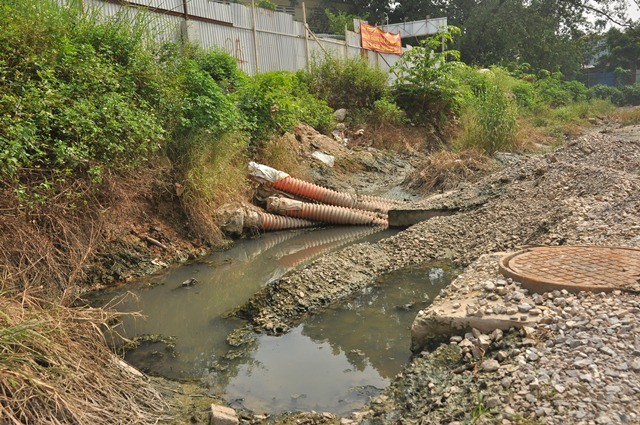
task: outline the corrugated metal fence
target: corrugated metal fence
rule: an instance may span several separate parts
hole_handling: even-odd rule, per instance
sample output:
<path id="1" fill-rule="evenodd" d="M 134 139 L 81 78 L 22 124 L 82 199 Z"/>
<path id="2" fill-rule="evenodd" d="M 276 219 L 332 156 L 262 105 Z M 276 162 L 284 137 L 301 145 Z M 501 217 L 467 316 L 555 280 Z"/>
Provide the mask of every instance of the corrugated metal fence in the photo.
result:
<path id="1" fill-rule="evenodd" d="M 288 14 L 255 7 L 248 7 L 234 3 L 226 4 L 211 0 L 83 0 L 84 8 L 109 16 L 124 12 L 133 14 L 144 13 L 153 14 L 152 25 L 159 38 L 164 41 L 173 41 L 186 40 L 199 44 L 205 49 L 222 48 L 235 58 L 243 71 L 251 75 L 261 72 L 276 70 L 289 70 L 293 71 L 306 68 L 310 61 L 323 59 L 328 55 L 334 58 L 362 57 L 373 67 L 386 71 L 399 59 L 399 55 L 385 54 L 360 49 L 360 35 L 348 30 L 342 40 L 319 37 L 307 31 L 304 23 L 296 21 Z"/>

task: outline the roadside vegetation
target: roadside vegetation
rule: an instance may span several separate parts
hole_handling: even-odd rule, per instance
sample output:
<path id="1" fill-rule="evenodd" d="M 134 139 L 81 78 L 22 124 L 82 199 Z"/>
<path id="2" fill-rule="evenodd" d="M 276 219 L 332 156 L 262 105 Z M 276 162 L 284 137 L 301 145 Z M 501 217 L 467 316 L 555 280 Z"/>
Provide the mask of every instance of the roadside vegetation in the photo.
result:
<path id="1" fill-rule="evenodd" d="M 250 191 L 244 175 L 247 159 L 264 160 L 294 174 L 301 168 L 288 147 L 296 143 L 285 135 L 301 121 L 327 134 L 335 127 L 333 109 L 347 108 L 347 129 L 364 129 L 370 144 L 378 148 L 432 153 L 409 183 L 420 190 L 447 189 L 460 179 L 469 179 L 492 168 L 490 156 L 500 151 L 538 150 L 558 142 L 594 117 L 613 116 L 625 123 L 639 121 L 638 111 L 621 113 L 613 106 L 640 104 L 640 86 L 586 88 L 582 83 L 565 80 L 560 72 L 533 71 L 525 65 L 480 69 L 462 63 L 460 51 L 439 46 L 453 43 L 458 30 L 453 29 L 423 41 L 399 62 L 396 81 L 389 85 L 388 76 L 358 60 L 317 62 L 310 71 L 265 73 L 249 77 L 237 68 L 236 60 L 221 50 L 205 51 L 196 46 L 155 43 L 148 16 L 120 14 L 106 21 L 73 5 L 61 8 L 55 0 L 32 2 L 6 0 L 0 7 L 0 206 L 0 370 L 0 420 L 41 423 L 102 423 L 136 412 L 141 422 L 158 414 L 154 393 L 142 384 L 138 389 L 122 388 L 122 373 L 110 373 L 114 361 L 100 332 L 111 320 L 102 311 L 69 308 L 74 287 L 83 283 L 114 228 L 127 233 L 128 214 L 145 214 L 125 209 L 134 198 L 156 205 L 166 200 L 180 206 L 178 214 L 192 236 L 209 245 L 219 244 L 223 236 L 216 225 L 215 209 L 222 204 L 245 199 Z M 65 357 L 68 350 L 79 357 Z"/>

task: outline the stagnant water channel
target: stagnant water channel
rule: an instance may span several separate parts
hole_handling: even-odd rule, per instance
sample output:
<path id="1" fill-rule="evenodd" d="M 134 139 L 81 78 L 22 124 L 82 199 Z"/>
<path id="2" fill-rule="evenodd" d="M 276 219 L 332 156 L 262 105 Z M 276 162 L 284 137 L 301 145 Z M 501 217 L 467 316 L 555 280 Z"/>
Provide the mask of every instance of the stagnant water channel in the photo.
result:
<path id="1" fill-rule="evenodd" d="M 326 252 L 354 242 L 375 242 L 396 232 L 392 230 L 376 231 L 371 228 L 348 227 L 266 234 L 259 238 L 238 241 L 229 251 L 216 253 L 195 263 L 181 266 L 122 287 L 101 292 L 92 300 L 92 304 L 105 304 L 127 292 L 132 293 L 119 300 L 116 309 L 126 312 L 142 312 L 144 319 L 125 317 L 121 329 L 126 336 L 154 335 L 149 340 L 127 354 L 126 359 L 144 372 L 172 379 L 197 379 L 235 407 L 241 407 L 257 413 L 274 413 L 293 410 L 313 410 L 347 414 L 361 407 L 370 397 L 385 388 L 409 358 L 410 332 L 409 327 L 418 310 L 425 307 L 454 276 L 455 271 L 443 266 L 431 265 L 389 273 L 379 282 L 341 305 L 312 317 L 283 336 L 249 335 L 246 347 L 234 348 L 227 343 L 228 334 L 246 324 L 240 320 L 226 317 L 227 313 L 246 302 L 258 289 L 293 268 L 309 262 Z M 198 279 L 195 286 L 183 287 L 181 283 L 192 278 Z"/>

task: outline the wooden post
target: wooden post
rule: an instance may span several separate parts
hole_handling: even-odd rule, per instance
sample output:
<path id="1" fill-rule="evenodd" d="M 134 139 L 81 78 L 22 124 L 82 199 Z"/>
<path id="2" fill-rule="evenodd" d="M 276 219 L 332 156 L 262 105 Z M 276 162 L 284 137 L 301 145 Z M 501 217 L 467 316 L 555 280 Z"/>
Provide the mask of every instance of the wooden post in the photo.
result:
<path id="1" fill-rule="evenodd" d="M 306 66 L 308 71 L 310 71 L 311 70 L 309 41 L 309 34 L 307 22 L 306 9 L 304 1 L 302 4 L 303 20 L 305 31 L 305 36 L 304 34 L 305 40 L 306 62 Z"/>
<path id="2" fill-rule="evenodd" d="M 183 15 L 185 20 L 188 20 L 189 18 L 188 10 L 187 5 L 187 0 L 183 0 L 182 2 L 183 6 Z"/>
<path id="3" fill-rule="evenodd" d="M 260 71 L 259 66 L 258 47 L 257 24 L 256 9 L 255 0 L 252 0 L 251 4 L 252 10 L 252 24 L 254 48 L 255 66 L 255 72 L 257 75 Z"/>

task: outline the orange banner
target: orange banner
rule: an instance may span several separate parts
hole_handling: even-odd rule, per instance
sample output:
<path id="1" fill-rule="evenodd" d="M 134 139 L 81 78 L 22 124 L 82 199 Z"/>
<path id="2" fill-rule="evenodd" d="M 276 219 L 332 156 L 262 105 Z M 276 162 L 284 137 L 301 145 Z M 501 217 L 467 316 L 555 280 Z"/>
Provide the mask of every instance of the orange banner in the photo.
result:
<path id="1" fill-rule="evenodd" d="M 362 44 L 362 48 L 379 52 L 402 55 L 402 50 L 401 39 L 400 34 L 397 34 L 386 32 L 377 27 L 360 22 L 360 28 Z"/>

